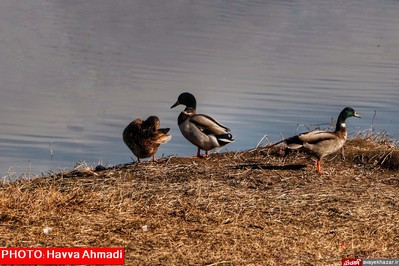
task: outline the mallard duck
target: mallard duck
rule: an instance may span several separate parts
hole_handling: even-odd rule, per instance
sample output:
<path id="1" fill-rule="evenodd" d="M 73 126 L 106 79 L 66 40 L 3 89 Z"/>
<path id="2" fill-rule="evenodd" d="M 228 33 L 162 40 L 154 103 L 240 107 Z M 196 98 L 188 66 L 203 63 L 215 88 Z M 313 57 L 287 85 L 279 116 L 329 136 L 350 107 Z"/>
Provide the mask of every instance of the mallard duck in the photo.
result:
<path id="1" fill-rule="evenodd" d="M 310 151 L 317 160 L 317 172 L 321 174 L 321 160 L 326 156 L 334 153 L 340 150 L 343 146 L 347 138 L 347 132 L 345 123 L 346 119 L 350 117 L 354 117 L 361 118 L 362 116 L 356 112 L 353 108 L 349 107 L 345 107 L 341 112 L 338 117 L 335 130 L 334 132 L 330 132 L 318 130 L 316 130 L 300 134 L 283 140 L 272 145 L 273 146 L 277 145 L 281 143 L 285 143 L 289 149 L 297 149 L 303 147 Z"/>
<path id="2" fill-rule="evenodd" d="M 201 157 L 201 150 L 205 150 L 205 156 L 208 156 L 208 151 L 217 147 L 221 147 L 235 141 L 230 133 L 230 129 L 222 125 L 210 116 L 203 114 L 196 114 L 196 99 L 191 93 L 185 92 L 180 94 L 175 104 L 170 107 L 173 108 L 180 104 L 186 106 L 185 110 L 180 113 L 178 117 L 178 125 L 183 136 L 194 145 L 197 146 L 197 157 Z"/>
<path id="3" fill-rule="evenodd" d="M 132 122 L 124 129 L 123 134 L 123 140 L 124 142 L 137 158 L 137 161 L 140 162 L 140 158 L 147 158 L 152 156 L 152 160 L 156 161 L 155 155 L 160 145 L 168 142 L 172 137 L 168 134 L 167 134 L 170 128 L 160 128 L 160 119 L 156 116 L 150 116 L 144 121 L 139 118 L 136 119 Z"/>

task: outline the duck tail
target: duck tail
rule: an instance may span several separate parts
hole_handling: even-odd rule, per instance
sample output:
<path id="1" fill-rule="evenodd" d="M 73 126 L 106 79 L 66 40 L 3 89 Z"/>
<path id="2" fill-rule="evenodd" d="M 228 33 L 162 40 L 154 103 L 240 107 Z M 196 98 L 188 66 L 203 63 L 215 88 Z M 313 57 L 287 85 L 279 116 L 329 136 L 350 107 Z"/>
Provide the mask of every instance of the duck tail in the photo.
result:
<path id="1" fill-rule="evenodd" d="M 233 136 L 229 133 L 225 133 L 227 134 L 221 134 L 216 136 L 218 142 L 220 146 L 223 146 L 229 143 L 235 142 L 234 141 Z"/>
<path id="2" fill-rule="evenodd" d="M 299 135 L 298 135 L 291 137 L 280 141 L 271 145 L 267 146 L 267 148 L 271 148 L 278 145 L 282 143 L 285 143 L 289 149 L 297 149 L 303 146 L 303 142 L 299 137 Z"/>
<path id="3" fill-rule="evenodd" d="M 160 128 L 159 127 L 158 132 L 165 134 L 167 134 L 170 130 L 170 128 Z"/>
<path id="4" fill-rule="evenodd" d="M 288 148 L 293 149 L 297 149 L 303 146 L 303 142 L 298 135 L 291 137 L 284 140 L 284 141 L 287 145 Z"/>
<path id="5" fill-rule="evenodd" d="M 285 140 L 282 140 L 280 141 L 266 146 L 266 148 L 271 148 L 276 146 L 280 144 L 285 142 Z"/>
<path id="6" fill-rule="evenodd" d="M 155 143 L 160 144 L 164 144 L 171 140 L 172 136 L 168 134 L 164 134 L 160 133 L 161 134 L 158 134 L 154 140 Z"/>

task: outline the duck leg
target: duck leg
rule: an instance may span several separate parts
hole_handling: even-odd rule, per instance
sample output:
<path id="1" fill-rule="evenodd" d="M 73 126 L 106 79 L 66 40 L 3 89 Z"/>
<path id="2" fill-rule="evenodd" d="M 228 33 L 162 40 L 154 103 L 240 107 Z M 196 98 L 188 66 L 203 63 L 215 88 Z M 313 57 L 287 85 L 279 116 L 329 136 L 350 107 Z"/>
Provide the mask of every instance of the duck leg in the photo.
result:
<path id="1" fill-rule="evenodd" d="M 321 171 L 321 160 L 317 160 L 317 172 L 320 174 L 324 173 Z"/>
<path id="2" fill-rule="evenodd" d="M 200 158 L 201 158 L 201 154 L 200 151 L 201 151 L 199 147 L 198 148 L 197 153 L 197 157 Z"/>
<path id="3" fill-rule="evenodd" d="M 152 160 L 153 162 L 157 162 L 157 160 L 155 155 L 156 154 L 152 155 Z"/>
<path id="4" fill-rule="evenodd" d="M 203 158 L 204 158 L 208 156 L 209 154 L 208 155 L 208 150 L 205 150 L 205 154 L 203 155 L 201 155 L 201 150 L 198 146 L 197 155 L 196 157 L 194 155 L 193 158 Z"/>

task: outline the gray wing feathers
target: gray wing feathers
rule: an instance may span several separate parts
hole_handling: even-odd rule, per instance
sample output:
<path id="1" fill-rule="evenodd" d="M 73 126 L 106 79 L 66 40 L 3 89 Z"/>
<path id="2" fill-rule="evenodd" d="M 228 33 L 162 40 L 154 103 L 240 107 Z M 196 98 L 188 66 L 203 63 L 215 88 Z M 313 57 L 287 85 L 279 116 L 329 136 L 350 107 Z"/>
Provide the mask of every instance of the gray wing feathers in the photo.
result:
<path id="1" fill-rule="evenodd" d="M 200 114 L 196 114 L 198 115 L 195 115 L 190 118 L 190 122 L 191 122 L 197 126 L 201 131 L 206 132 L 210 134 L 221 135 L 219 134 L 224 134 L 231 131 L 230 130 L 230 129 L 222 125 L 214 119 L 211 117 L 206 115 Z"/>
<path id="2" fill-rule="evenodd" d="M 312 144 L 327 140 L 336 139 L 338 139 L 338 136 L 330 132 L 328 132 L 316 130 L 317 131 L 313 131 L 305 133 L 298 135 L 298 138 L 303 142 L 304 142 Z"/>

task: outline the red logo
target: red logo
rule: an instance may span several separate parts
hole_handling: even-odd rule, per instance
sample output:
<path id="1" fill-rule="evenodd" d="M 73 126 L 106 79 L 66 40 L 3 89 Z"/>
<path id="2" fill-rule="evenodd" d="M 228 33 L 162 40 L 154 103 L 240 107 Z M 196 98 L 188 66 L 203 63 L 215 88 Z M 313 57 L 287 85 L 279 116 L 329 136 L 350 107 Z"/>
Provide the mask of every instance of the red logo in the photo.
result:
<path id="1" fill-rule="evenodd" d="M 363 265 L 362 260 L 361 258 L 342 258 L 342 266 L 361 266 Z"/>

